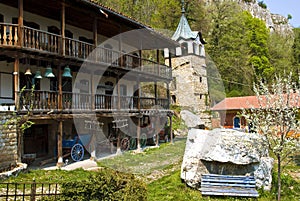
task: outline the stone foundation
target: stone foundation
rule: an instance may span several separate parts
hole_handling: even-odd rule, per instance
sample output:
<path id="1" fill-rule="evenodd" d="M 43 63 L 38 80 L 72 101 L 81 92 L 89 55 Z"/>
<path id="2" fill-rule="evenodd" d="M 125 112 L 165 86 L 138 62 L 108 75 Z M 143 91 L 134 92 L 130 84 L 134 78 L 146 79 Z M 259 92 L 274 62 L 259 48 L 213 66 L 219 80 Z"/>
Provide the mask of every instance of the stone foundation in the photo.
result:
<path id="1" fill-rule="evenodd" d="M 10 125 L 6 128 L 5 129 L 3 125 L 5 124 L 6 120 L 12 117 L 10 113 L 5 113 L 1 112 L 0 115 L 0 172 L 5 171 L 11 168 L 16 166 L 18 157 L 17 154 L 17 136 L 16 129 L 15 125 Z"/>

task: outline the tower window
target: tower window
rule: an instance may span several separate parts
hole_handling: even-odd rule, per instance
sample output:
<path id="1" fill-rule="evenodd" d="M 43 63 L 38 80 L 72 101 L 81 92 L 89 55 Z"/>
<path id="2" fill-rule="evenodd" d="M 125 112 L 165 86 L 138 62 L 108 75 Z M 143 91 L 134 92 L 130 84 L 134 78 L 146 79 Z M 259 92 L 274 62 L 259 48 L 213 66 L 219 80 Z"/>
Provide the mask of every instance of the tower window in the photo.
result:
<path id="1" fill-rule="evenodd" d="M 183 42 L 181 46 L 182 48 L 182 56 L 184 56 L 188 54 L 188 45 L 185 41 L 184 44 Z"/>
<path id="2" fill-rule="evenodd" d="M 199 77 L 199 80 L 201 84 L 202 82 L 202 77 Z"/>

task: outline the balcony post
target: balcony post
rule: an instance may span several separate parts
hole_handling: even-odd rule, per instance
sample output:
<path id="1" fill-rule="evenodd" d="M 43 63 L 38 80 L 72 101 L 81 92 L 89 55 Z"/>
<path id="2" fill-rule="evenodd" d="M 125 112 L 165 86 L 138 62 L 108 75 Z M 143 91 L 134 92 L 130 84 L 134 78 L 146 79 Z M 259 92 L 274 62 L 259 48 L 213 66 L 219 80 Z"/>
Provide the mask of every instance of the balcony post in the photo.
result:
<path id="1" fill-rule="evenodd" d="M 170 95 L 169 82 L 166 82 L 167 88 L 167 109 L 171 108 L 170 107 Z M 166 109 L 166 108 L 165 107 L 165 109 Z"/>
<path id="2" fill-rule="evenodd" d="M 61 10 L 61 55 L 64 56 L 65 56 L 65 4 L 63 0 Z"/>
<path id="3" fill-rule="evenodd" d="M 155 81 L 154 84 L 155 100 L 155 105 L 158 105 L 158 99 L 157 86 L 157 81 Z"/>
<path id="4" fill-rule="evenodd" d="M 171 112 L 169 113 L 168 114 L 168 115 L 170 123 L 169 129 L 171 130 L 169 130 L 170 134 L 170 141 L 173 145 L 174 142 L 172 128 L 172 119 L 173 113 Z"/>
<path id="5" fill-rule="evenodd" d="M 21 46 L 23 45 L 23 29 L 22 31 L 23 27 L 23 0 L 18 0 L 19 15 L 18 20 L 18 45 Z"/>
<path id="6" fill-rule="evenodd" d="M 94 46 L 97 47 L 97 39 L 98 41 L 97 36 L 97 19 L 98 18 L 94 17 L 93 30 L 93 34 Z"/>
<path id="7" fill-rule="evenodd" d="M 15 58 L 14 65 L 14 70 L 13 74 L 14 78 L 14 97 L 15 105 L 18 111 L 19 107 L 19 94 L 18 96 L 19 88 L 19 62 L 20 64 L 19 58 Z"/>
<path id="8" fill-rule="evenodd" d="M 63 127 L 63 122 L 61 118 L 59 121 L 58 131 L 57 146 L 57 156 L 58 160 L 56 166 L 61 167 L 63 164 L 62 147 L 62 143 Z"/>
<path id="9" fill-rule="evenodd" d="M 95 92 L 94 77 L 92 72 L 91 74 L 91 79 L 90 77 L 91 81 L 91 109 L 94 110 L 95 110 Z"/>
<path id="10" fill-rule="evenodd" d="M 58 159 L 57 166 L 60 167 L 61 167 L 63 163 L 62 148 L 62 144 L 63 126 L 63 122 L 61 118 L 59 121 L 57 144 L 57 154 Z M 62 100 L 62 76 L 61 67 L 59 64 L 58 69 L 58 110 L 61 111 L 62 111 L 63 107 Z"/>
<path id="11" fill-rule="evenodd" d="M 119 73 L 117 73 L 116 80 L 117 86 L 117 90 L 118 104 L 118 110 L 120 111 L 121 107 L 121 103 L 120 88 L 120 84 L 119 80 L 120 82 L 119 75 L 120 77 Z"/>
<path id="12" fill-rule="evenodd" d="M 159 49 L 157 49 L 156 54 L 157 59 L 156 57 L 157 63 L 157 75 L 158 75 L 162 74 L 160 72 L 160 60 L 159 53 Z"/>

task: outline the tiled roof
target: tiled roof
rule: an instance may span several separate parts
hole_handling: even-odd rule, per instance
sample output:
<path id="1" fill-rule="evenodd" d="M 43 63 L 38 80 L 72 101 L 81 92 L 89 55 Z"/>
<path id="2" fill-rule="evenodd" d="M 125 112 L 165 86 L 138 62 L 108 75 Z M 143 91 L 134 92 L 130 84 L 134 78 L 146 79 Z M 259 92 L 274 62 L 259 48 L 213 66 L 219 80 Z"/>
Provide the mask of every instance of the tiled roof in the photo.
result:
<path id="1" fill-rule="evenodd" d="M 258 96 L 247 96 L 243 97 L 236 97 L 226 98 L 224 99 L 220 102 L 212 107 L 211 110 L 215 111 L 234 110 L 238 110 L 254 108 L 266 108 L 268 104 L 268 102 L 265 97 L 266 96 L 260 96 L 260 102 L 257 97 Z M 300 108 L 300 94 L 289 94 L 293 96 L 293 97 L 288 105 L 291 107 L 296 107 Z M 274 98 L 273 100 L 282 96 L 275 96 L 274 94 Z"/>
<path id="2" fill-rule="evenodd" d="M 188 22 L 184 14 L 181 15 L 180 21 L 176 30 L 173 36 L 172 35 L 172 39 L 176 41 L 180 38 L 187 39 L 195 39 L 197 37 L 198 33 L 199 32 L 193 32 L 190 27 Z"/>

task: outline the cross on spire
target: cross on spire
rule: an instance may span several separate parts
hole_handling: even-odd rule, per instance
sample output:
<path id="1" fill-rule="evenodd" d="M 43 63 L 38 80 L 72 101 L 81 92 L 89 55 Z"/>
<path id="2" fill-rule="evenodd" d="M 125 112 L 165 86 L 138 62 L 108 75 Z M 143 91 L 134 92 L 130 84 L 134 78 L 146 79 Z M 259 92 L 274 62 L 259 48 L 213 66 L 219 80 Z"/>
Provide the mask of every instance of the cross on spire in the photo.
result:
<path id="1" fill-rule="evenodd" d="M 181 13 L 184 14 L 185 12 L 185 4 L 184 0 L 181 0 L 182 8 Z"/>

